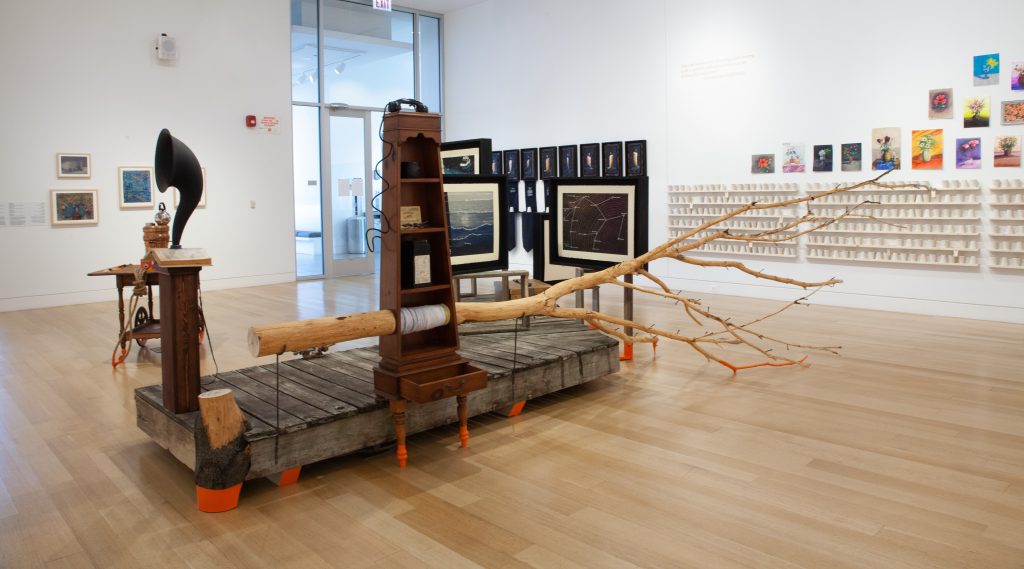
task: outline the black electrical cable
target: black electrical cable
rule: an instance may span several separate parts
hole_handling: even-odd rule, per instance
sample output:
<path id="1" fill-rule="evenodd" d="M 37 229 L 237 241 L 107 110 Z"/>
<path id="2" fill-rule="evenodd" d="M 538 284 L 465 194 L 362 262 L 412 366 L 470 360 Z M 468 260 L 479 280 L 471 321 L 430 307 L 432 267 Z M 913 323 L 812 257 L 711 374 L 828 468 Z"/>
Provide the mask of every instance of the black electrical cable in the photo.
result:
<path id="1" fill-rule="evenodd" d="M 374 195 L 371 200 L 370 205 L 373 210 L 380 214 L 382 222 L 382 230 L 372 226 L 366 230 L 364 237 L 367 247 L 370 252 L 375 252 L 373 245 L 373 239 L 381 239 L 383 235 L 391 231 L 391 224 L 389 219 L 386 215 L 375 203 L 384 193 L 390 189 L 390 185 L 388 181 L 381 173 L 380 168 L 384 161 L 391 157 L 394 152 L 394 145 L 384 140 L 383 133 L 383 124 L 384 116 L 382 116 L 378 132 L 378 136 L 383 145 L 384 152 L 382 157 L 376 164 L 374 168 L 374 173 L 382 182 L 382 187 L 381 191 Z M 371 234 L 375 232 L 379 235 L 371 236 Z"/>

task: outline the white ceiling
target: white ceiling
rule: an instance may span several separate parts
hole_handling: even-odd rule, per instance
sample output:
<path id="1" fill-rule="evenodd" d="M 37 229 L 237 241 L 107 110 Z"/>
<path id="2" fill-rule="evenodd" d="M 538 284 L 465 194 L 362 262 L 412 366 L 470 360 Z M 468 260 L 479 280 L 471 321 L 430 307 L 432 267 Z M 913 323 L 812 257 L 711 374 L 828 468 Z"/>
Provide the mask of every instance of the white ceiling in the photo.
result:
<path id="1" fill-rule="evenodd" d="M 445 14 L 486 1 L 487 0 L 396 0 L 392 4 L 411 9 L 439 14 Z"/>

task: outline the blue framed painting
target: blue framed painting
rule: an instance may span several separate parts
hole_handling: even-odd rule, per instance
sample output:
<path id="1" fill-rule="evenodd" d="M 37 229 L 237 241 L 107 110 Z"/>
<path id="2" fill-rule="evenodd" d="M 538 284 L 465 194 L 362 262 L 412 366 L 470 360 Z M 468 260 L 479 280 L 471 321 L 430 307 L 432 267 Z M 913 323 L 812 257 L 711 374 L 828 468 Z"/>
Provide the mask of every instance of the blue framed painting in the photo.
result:
<path id="1" fill-rule="evenodd" d="M 120 167 L 118 173 L 120 208 L 152 208 L 154 204 L 153 182 L 154 178 L 153 168 L 144 167 Z"/>

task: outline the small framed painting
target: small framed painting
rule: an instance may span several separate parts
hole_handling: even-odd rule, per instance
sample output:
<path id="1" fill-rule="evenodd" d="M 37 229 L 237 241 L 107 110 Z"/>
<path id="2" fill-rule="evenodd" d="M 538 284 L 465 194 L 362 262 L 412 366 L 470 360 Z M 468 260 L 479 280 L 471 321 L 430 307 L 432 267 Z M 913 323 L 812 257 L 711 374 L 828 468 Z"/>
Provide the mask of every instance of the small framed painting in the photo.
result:
<path id="1" fill-rule="evenodd" d="M 521 163 L 522 165 L 521 169 L 522 179 L 528 181 L 533 181 L 537 180 L 537 148 L 520 149 Z"/>
<path id="2" fill-rule="evenodd" d="M 829 172 L 833 171 L 833 145 L 813 145 L 812 168 L 813 172 Z"/>
<path id="3" fill-rule="evenodd" d="M 98 190 L 51 190 L 51 223 L 58 226 L 67 225 L 94 225 L 98 223 Z"/>
<path id="4" fill-rule="evenodd" d="M 978 96 L 974 97 L 969 97 L 965 102 L 964 109 L 963 124 L 964 128 L 988 127 L 990 123 L 990 100 L 988 96 Z M 1006 102 L 1003 103 L 1005 109 Z"/>
<path id="5" fill-rule="evenodd" d="M 625 141 L 626 176 L 642 176 L 647 174 L 646 153 L 646 140 L 637 140 L 635 141 Z"/>
<path id="6" fill-rule="evenodd" d="M 502 151 L 491 151 L 491 175 L 504 175 L 504 170 L 502 162 Z"/>
<path id="7" fill-rule="evenodd" d="M 1013 125 L 1024 124 L 1024 100 L 1016 100 L 1012 101 L 1003 101 L 1001 104 L 1001 121 L 1003 125 Z"/>
<path id="8" fill-rule="evenodd" d="M 775 173 L 775 154 L 755 154 L 751 156 L 751 174 L 770 174 Z"/>
<path id="9" fill-rule="evenodd" d="M 607 142 L 602 144 L 602 176 L 609 177 L 617 177 L 623 175 L 622 161 L 623 153 L 623 142 Z"/>
<path id="10" fill-rule="evenodd" d="M 207 204 L 206 167 L 202 168 L 203 184 L 202 193 L 197 208 L 205 208 Z M 176 209 L 178 204 L 179 193 L 177 188 L 172 187 L 168 189 L 172 194 L 172 207 Z"/>
<path id="11" fill-rule="evenodd" d="M 995 143 L 994 167 L 1020 167 L 1021 163 L 1021 137 L 1013 135 L 997 136 Z"/>
<path id="12" fill-rule="evenodd" d="M 843 143 L 841 146 L 841 171 L 862 171 L 862 143 Z"/>
<path id="13" fill-rule="evenodd" d="M 550 179 L 557 176 L 558 164 L 558 150 L 554 145 L 549 147 L 543 147 L 539 149 L 540 155 L 539 159 L 540 175 L 540 179 Z"/>
<path id="14" fill-rule="evenodd" d="M 560 146 L 558 149 L 559 162 L 558 160 L 558 177 L 576 177 L 578 174 L 577 165 L 578 167 L 578 149 L 576 145 L 569 145 L 565 146 Z"/>
<path id="15" fill-rule="evenodd" d="M 929 91 L 929 98 L 928 119 L 954 119 L 953 104 L 953 88 L 943 88 L 941 89 L 934 89 Z"/>
<path id="16" fill-rule="evenodd" d="M 91 154 L 84 154 L 60 153 L 57 156 L 57 178 L 70 178 L 87 179 L 91 177 Z"/>
<path id="17" fill-rule="evenodd" d="M 510 180 L 518 180 L 521 178 L 520 159 L 520 150 L 505 150 L 503 153 L 503 163 L 505 176 Z"/>
<path id="18" fill-rule="evenodd" d="M 142 167 L 120 167 L 118 171 L 120 208 L 124 209 L 139 208 L 151 208 L 154 204 L 154 195 L 153 186 L 154 174 L 152 168 Z"/>
<path id="19" fill-rule="evenodd" d="M 597 143 L 581 144 L 579 148 L 580 156 L 579 177 L 600 177 L 600 145 Z"/>
<path id="20" fill-rule="evenodd" d="M 490 175 L 490 163 L 488 159 L 491 155 L 491 139 L 472 139 L 457 141 L 445 142 L 440 145 L 440 154 L 444 176 L 455 175 Z"/>

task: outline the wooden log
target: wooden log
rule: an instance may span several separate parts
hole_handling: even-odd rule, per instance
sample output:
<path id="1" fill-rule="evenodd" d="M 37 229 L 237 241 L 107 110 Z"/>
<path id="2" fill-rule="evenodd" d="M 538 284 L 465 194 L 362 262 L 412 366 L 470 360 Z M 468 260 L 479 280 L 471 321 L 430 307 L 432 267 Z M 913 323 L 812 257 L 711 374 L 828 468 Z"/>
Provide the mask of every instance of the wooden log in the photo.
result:
<path id="1" fill-rule="evenodd" d="M 395 319 L 393 313 L 387 309 L 378 311 L 250 327 L 248 334 L 248 345 L 251 353 L 257 357 L 332 345 L 336 343 L 366 337 L 389 335 L 395 332 Z"/>
<path id="2" fill-rule="evenodd" d="M 244 435 L 248 427 L 246 419 L 236 403 L 230 389 L 217 389 L 198 395 L 199 411 L 195 421 L 195 478 L 197 487 L 212 490 L 223 490 L 239 484 L 245 480 L 250 468 L 251 460 L 251 448 Z"/>

